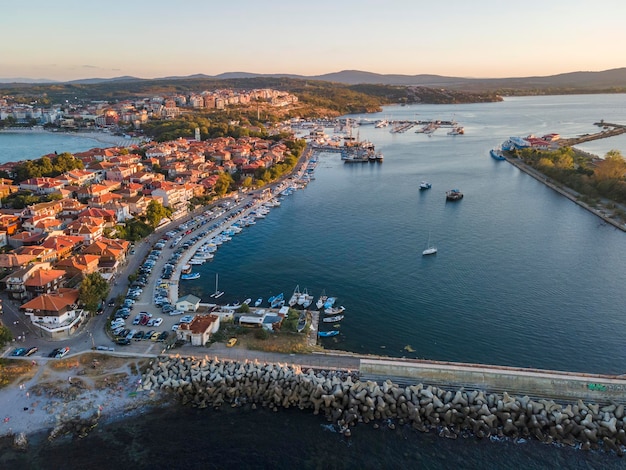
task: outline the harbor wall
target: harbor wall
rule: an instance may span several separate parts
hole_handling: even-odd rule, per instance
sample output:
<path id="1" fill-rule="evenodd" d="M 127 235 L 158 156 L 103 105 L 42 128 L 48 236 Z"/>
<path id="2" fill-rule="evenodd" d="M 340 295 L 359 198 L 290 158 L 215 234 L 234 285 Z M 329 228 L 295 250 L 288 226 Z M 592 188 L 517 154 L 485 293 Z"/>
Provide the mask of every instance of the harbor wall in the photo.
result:
<path id="1" fill-rule="evenodd" d="M 274 410 L 293 407 L 324 416 L 339 427 L 347 438 L 358 423 L 371 423 L 376 427 L 383 425 L 393 429 L 396 425 L 408 425 L 421 432 L 436 432 L 441 436 L 449 438 L 471 435 L 481 438 L 491 436 L 518 438 L 533 438 L 546 443 L 559 443 L 589 449 L 602 449 L 622 455 L 626 449 L 626 416 L 623 403 L 588 403 L 580 399 L 569 403 L 558 403 L 551 399 L 512 396 L 508 392 L 488 393 L 481 389 L 447 388 L 419 383 L 402 386 L 387 380 L 381 382 L 361 380 L 359 376 L 346 371 L 302 370 L 296 366 L 228 361 L 205 358 L 158 356 L 141 379 L 140 391 L 152 393 L 159 391 L 177 396 L 182 404 L 200 408 L 229 406 L 254 408 L 261 406 Z M 378 365 L 388 370 L 405 371 L 405 366 L 391 362 Z M 365 363 L 364 368 L 377 365 Z"/>
<path id="2" fill-rule="evenodd" d="M 556 371 L 466 364 L 428 361 L 421 362 L 409 362 L 390 360 L 379 360 L 361 359 L 360 364 L 361 377 L 375 379 L 391 377 L 400 382 L 426 383 L 449 387 L 483 390 L 487 392 L 504 392 L 546 398 L 562 401 L 574 401 L 580 399 L 597 403 L 619 403 L 626 404 L 626 376 L 572 373 Z"/>

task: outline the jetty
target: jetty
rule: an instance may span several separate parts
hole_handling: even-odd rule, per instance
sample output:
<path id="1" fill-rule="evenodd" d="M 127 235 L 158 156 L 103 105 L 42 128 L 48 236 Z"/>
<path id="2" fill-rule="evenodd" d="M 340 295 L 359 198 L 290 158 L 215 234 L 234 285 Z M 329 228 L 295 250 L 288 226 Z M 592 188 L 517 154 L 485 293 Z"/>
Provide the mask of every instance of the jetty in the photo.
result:
<path id="1" fill-rule="evenodd" d="M 602 120 L 593 124 L 600 127 L 604 130 L 591 134 L 585 134 L 577 137 L 564 139 L 559 139 L 558 144 L 562 147 L 569 147 L 590 141 L 602 139 L 619 135 L 626 133 L 626 125 L 605 122 Z"/>

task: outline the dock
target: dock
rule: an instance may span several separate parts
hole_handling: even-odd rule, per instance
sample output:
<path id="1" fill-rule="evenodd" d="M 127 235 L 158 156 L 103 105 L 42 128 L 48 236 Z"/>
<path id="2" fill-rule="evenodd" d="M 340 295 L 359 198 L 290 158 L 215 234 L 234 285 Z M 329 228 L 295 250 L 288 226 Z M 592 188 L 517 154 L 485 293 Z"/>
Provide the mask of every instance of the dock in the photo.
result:
<path id="1" fill-rule="evenodd" d="M 600 121 L 593 124 L 602 128 L 600 132 L 582 135 L 578 137 L 558 140 L 558 142 L 561 147 L 569 147 L 590 141 L 602 139 L 619 135 L 626 133 L 626 125 L 611 123 Z"/>

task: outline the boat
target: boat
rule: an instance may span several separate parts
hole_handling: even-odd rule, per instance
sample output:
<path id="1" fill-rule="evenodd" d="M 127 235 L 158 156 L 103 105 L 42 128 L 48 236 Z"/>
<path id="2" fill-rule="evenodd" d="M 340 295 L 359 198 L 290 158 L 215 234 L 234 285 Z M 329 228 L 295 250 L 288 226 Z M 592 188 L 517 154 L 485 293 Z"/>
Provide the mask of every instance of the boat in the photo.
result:
<path id="1" fill-rule="evenodd" d="M 375 158 L 376 162 L 381 163 L 382 163 L 384 159 L 384 154 L 383 156 L 382 152 L 378 151 L 377 153 L 376 151 Z"/>
<path id="2" fill-rule="evenodd" d="M 215 292 L 209 296 L 216 299 L 222 296 L 224 293 L 223 291 L 219 291 L 218 288 L 218 275 L 216 272 L 215 288 Z"/>
<path id="3" fill-rule="evenodd" d="M 342 320 L 344 317 L 344 315 L 338 315 L 336 316 L 335 316 L 323 318 L 323 322 L 332 323 L 338 322 Z"/>
<path id="4" fill-rule="evenodd" d="M 284 296 L 284 295 L 285 294 L 281 293 L 276 296 L 270 301 L 270 304 L 272 308 L 279 308 L 285 305 Z"/>
<path id="5" fill-rule="evenodd" d="M 337 330 L 333 330 L 329 331 L 320 331 L 318 332 L 318 336 L 323 337 L 330 337 L 335 336 L 339 334 L 339 331 Z"/>
<path id="6" fill-rule="evenodd" d="M 455 126 L 446 134 L 449 135 L 463 135 L 464 133 L 464 128 L 461 126 Z"/>
<path id="7" fill-rule="evenodd" d="M 308 293 L 307 289 L 305 287 L 304 294 L 304 300 L 302 304 L 303 308 L 308 308 L 311 304 L 313 302 L 314 296 Z"/>
<path id="8" fill-rule="evenodd" d="M 336 315 L 341 313 L 345 311 L 345 307 L 341 306 L 337 308 L 331 307 L 325 308 L 324 313 L 327 315 Z"/>
<path id="9" fill-rule="evenodd" d="M 317 310 L 318 309 L 322 309 L 324 306 L 325 301 L 326 303 L 327 297 L 325 294 L 325 291 L 323 290 L 319 298 L 316 303 Z"/>
<path id="10" fill-rule="evenodd" d="M 192 258 L 189 262 L 190 265 L 201 265 L 205 263 L 205 260 L 196 258 Z"/>
<path id="11" fill-rule="evenodd" d="M 326 301 L 324 302 L 323 307 L 326 309 L 332 308 L 333 307 L 336 300 L 336 298 L 334 297 L 327 297 Z"/>
<path id="12" fill-rule="evenodd" d="M 446 192 L 446 200 L 453 201 L 457 201 L 463 198 L 463 193 L 462 193 L 457 189 L 452 189 Z"/>
<path id="13" fill-rule="evenodd" d="M 422 190 L 430 189 L 432 186 L 431 182 L 423 181 L 419 183 L 419 189 Z"/>
<path id="14" fill-rule="evenodd" d="M 196 272 L 197 273 L 192 273 L 182 274 L 181 276 L 181 280 L 192 280 L 200 278 L 200 274 Z"/>
<path id="15" fill-rule="evenodd" d="M 246 298 L 248 299 L 245 299 L 243 303 L 246 305 L 249 305 L 250 304 L 252 300 L 251 298 Z"/>
<path id="16" fill-rule="evenodd" d="M 306 312 L 302 312 L 299 318 L 299 320 L 297 326 L 297 332 L 301 332 L 305 329 L 307 322 L 307 316 Z"/>
<path id="17" fill-rule="evenodd" d="M 237 338 L 235 338 L 233 337 L 228 340 L 226 344 L 227 347 L 233 347 L 237 342 Z"/>
<path id="18" fill-rule="evenodd" d="M 288 305 L 291 307 L 295 306 L 298 302 L 301 294 L 299 289 L 299 285 L 297 285 L 295 289 L 293 294 L 288 302 Z"/>
<path id="19" fill-rule="evenodd" d="M 262 298 L 258 298 L 255 302 L 254 305 L 255 307 L 259 307 L 262 304 L 263 300 Z"/>
<path id="20" fill-rule="evenodd" d="M 181 274 L 187 274 L 191 272 L 192 268 L 192 266 L 188 264 L 185 264 L 181 269 Z"/>
<path id="21" fill-rule="evenodd" d="M 432 255 L 437 253 L 437 248 L 433 245 L 431 245 L 430 240 L 430 232 L 429 234 L 427 246 L 425 250 L 423 250 L 422 254 L 423 256 Z"/>
<path id="22" fill-rule="evenodd" d="M 493 159 L 498 160 L 505 160 L 505 158 L 501 150 L 497 149 L 491 149 L 490 151 L 490 155 Z"/>

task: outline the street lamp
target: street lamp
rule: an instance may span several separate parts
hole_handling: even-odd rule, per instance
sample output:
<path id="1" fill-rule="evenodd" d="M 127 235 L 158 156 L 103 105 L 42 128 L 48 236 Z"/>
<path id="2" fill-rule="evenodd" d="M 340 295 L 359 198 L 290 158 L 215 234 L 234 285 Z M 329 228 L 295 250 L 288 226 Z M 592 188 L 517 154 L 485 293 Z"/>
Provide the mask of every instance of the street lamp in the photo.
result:
<path id="1" fill-rule="evenodd" d="M 94 338 L 91 332 L 89 331 L 87 331 L 87 332 L 91 339 L 92 343 L 92 350 L 95 350 L 96 349 L 95 344 Z"/>

